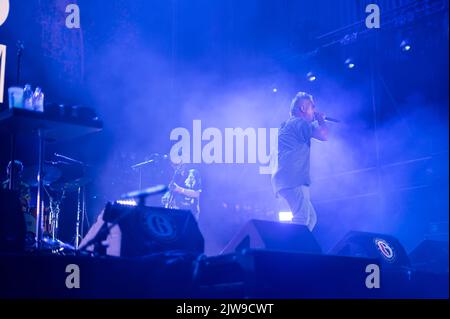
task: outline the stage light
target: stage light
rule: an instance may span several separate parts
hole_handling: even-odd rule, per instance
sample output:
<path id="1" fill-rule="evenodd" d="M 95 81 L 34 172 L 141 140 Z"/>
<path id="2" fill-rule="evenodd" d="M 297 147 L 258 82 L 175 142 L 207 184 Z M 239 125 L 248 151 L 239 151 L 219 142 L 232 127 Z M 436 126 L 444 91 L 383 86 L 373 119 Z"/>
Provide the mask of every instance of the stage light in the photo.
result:
<path id="1" fill-rule="evenodd" d="M 292 212 L 288 211 L 280 211 L 278 215 L 279 221 L 284 222 L 291 222 L 293 218 L 293 216 Z"/>
<path id="2" fill-rule="evenodd" d="M 6 71 L 5 73 L 6 63 L 6 55 L 7 47 L 4 45 L 0 44 L 0 103 L 3 103 L 4 91 L 5 81 Z M 12 107 L 12 105 L 9 106 Z"/>
<path id="3" fill-rule="evenodd" d="M 273 88 L 272 92 L 275 93 L 279 92 L 278 91 L 278 89 L 277 88 Z"/>
<path id="4" fill-rule="evenodd" d="M 134 200 L 118 200 L 117 199 L 116 204 L 127 206 L 137 206 L 137 202 Z"/>
<path id="5" fill-rule="evenodd" d="M 400 45 L 401 50 L 404 52 L 410 51 L 412 47 L 409 41 L 407 40 L 403 40 Z"/>
<path id="6" fill-rule="evenodd" d="M 312 72 L 308 72 L 306 76 L 308 81 L 312 82 L 317 80 L 317 79 L 316 75 Z"/>
<path id="7" fill-rule="evenodd" d="M 356 67 L 354 66 L 356 66 L 354 62 L 351 58 L 347 58 L 349 59 L 346 59 L 344 63 L 345 63 L 345 64 L 348 69 L 352 69 Z"/>
<path id="8" fill-rule="evenodd" d="M 5 22 L 8 17 L 10 9 L 10 7 L 9 0 L 0 0 L 0 27 Z"/>

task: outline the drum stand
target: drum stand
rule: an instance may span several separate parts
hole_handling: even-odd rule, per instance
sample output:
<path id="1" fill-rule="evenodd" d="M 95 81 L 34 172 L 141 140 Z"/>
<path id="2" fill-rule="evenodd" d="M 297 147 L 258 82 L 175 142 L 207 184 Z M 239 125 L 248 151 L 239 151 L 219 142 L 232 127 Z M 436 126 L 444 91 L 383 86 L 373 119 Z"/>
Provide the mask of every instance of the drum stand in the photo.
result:
<path id="1" fill-rule="evenodd" d="M 44 188 L 43 181 L 44 178 L 43 173 L 44 153 L 45 139 L 43 132 L 40 128 L 38 131 L 39 145 L 39 165 L 37 178 L 38 184 L 37 194 L 36 227 L 36 248 L 39 249 L 42 247 L 43 229 L 42 227 L 43 223 L 43 214 L 44 210 L 43 199 L 43 192 Z"/>
<path id="2" fill-rule="evenodd" d="M 58 200 L 54 200 L 51 196 L 50 199 L 50 206 L 49 219 L 50 233 L 53 240 L 58 240 L 59 221 L 60 211 L 60 207 L 61 201 L 57 199 Z M 64 198 L 64 190 L 61 197 L 61 199 Z"/>
<path id="3" fill-rule="evenodd" d="M 84 221 L 86 214 L 86 196 L 85 187 L 79 187 L 78 190 L 78 196 L 77 217 L 76 221 L 75 240 L 75 249 L 78 250 L 80 242 L 84 236 L 83 231 L 84 233 Z"/>

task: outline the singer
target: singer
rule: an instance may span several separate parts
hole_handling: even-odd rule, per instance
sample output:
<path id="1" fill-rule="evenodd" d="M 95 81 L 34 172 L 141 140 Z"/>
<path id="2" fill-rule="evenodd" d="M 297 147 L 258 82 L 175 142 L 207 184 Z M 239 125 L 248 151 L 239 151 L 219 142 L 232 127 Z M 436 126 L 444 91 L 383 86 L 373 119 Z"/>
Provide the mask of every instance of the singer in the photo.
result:
<path id="1" fill-rule="evenodd" d="M 290 118 L 286 121 L 282 123 L 278 133 L 278 155 L 277 167 L 272 176 L 272 183 L 275 194 L 284 198 L 288 203 L 293 215 L 292 222 L 305 225 L 312 231 L 316 224 L 317 218 L 315 210 L 311 203 L 309 187 L 311 182 L 310 179 L 310 141 L 312 137 L 322 141 L 328 140 L 328 128 L 325 121 L 324 113 L 316 111 L 313 96 L 304 92 L 299 92 L 294 98 L 291 103 L 290 110 Z"/>

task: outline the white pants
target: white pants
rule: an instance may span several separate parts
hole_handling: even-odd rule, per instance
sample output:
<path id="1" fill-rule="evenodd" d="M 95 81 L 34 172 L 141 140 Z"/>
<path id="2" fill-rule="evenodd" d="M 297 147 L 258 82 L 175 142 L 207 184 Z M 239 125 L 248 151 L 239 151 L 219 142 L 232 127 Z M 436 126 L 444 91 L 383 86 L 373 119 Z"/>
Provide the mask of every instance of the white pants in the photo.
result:
<path id="1" fill-rule="evenodd" d="M 291 210 L 293 214 L 293 218 L 292 222 L 295 223 L 305 225 L 312 231 L 317 223 L 317 216 L 314 208 L 311 202 L 310 197 L 310 190 L 308 186 L 303 185 L 294 188 L 281 190 L 279 193 L 288 203 Z"/>

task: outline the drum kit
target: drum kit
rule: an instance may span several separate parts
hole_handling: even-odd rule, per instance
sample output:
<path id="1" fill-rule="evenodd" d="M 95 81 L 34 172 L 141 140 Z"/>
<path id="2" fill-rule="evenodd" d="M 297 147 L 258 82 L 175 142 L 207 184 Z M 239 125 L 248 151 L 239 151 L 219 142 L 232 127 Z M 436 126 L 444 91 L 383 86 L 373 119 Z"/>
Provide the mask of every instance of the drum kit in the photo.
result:
<path id="1" fill-rule="evenodd" d="M 43 245 L 53 250 L 68 249 L 76 250 L 83 236 L 84 223 L 87 216 L 86 207 L 86 187 L 91 181 L 89 170 L 89 166 L 79 161 L 64 156 L 64 160 L 50 161 L 45 161 L 43 168 L 43 188 L 46 196 L 43 197 L 41 225 L 43 232 Z M 62 242 L 59 238 L 61 206 L 65 198 L 72 193 L 77 193 L 75 234 L 73 242 L 73 246 Z M 25 220 L 27 233 L 26 240 L 26 247 L 35 247 L 37 207 L 32 207 L 25 212 Z M 37 188 L 37 183 L 38 166 L 31 166 L 24 169 L 22 177 L 23 181 L 32 188 Z M 63 155 L 55 154 L 58 158 Z"/>
<path id="2" fill-rule="evenodd" d="M 17 136 L 37 138 L 37 166 L 24 169 L 22 179 L 36 188 L 35 215 L 31 209 L 28 213 L 35 218 L 34 241 L 32 247 L 38 251 L 49 248 L 64 249 L 70 246 L 65 244 L 58 240 L 60 205 L 65 195 L 70 192 L 78 191 L 78 199 L 75 246 L 76 249 L 82 235 L 82 225 L 85 214 L 85 188 L 90 180 L 86 176 L 87 165 L 71 158 L 56 154 L 57 162 L 47 162 L 45 149 L 49 143 L 66 143 L 73 139 L 102 131 L 103 123 L 98 117 L 93 109 L 87 107 L 69 106 L 53 103 L 47 103 L 43 112 L 37 112 L 21 108 L 11 107 L 7 110 L 0 111 L 0 133 L 10 135 L 10 162 L 14 164 Z M 14 170 L 10 172 L 8 189 L 13 191 L 15 182 Z M 44 211 L 48 211 L 47 229 L 44 234 Z M 43 205 L 48 198 L 47 208 Z M 65 166 L 70 166 L 67 170 Z"/>

